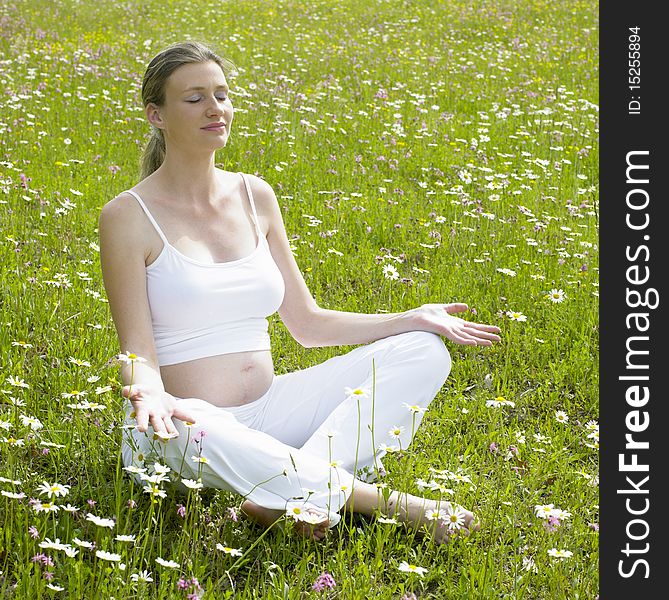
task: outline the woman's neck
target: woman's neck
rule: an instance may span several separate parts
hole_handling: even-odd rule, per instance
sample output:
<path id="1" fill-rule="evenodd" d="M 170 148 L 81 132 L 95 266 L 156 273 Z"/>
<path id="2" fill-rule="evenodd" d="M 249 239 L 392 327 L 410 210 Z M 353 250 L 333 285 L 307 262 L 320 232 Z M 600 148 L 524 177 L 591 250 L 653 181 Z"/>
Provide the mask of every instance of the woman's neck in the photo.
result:
<path id="1" fill-rule="evenodd" d="M 207 156 L 196 156 L 168 151 L 162 164 L 156 172 L 160 185 L 170 196 L 178 198 L 183 202 L 208 203 L 216 197 L 220 189 L 220 181 L 215 164 L 215 157 L 213 153 Z"/>

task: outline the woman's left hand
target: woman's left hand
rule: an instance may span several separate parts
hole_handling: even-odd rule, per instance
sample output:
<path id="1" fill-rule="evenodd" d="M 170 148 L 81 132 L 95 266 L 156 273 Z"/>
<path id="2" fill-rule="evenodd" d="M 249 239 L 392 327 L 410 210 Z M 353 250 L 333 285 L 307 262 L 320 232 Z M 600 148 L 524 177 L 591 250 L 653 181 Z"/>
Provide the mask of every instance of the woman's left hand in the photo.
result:
<path id="1" fill-rule="evenodd" d="M 497 334 L 502 330 L 495 326 L 471 322 L 452 315 L 469 310 L 468 305 L 463 303 L 453 303 L 451 304 L 425 304 L 413 310 L 414 317 L 416 321 L 416 329 L 429 331 L 441 335 L 458 344 L 469 345 L 491 346 L 493 342 L 501 341 Z"/>

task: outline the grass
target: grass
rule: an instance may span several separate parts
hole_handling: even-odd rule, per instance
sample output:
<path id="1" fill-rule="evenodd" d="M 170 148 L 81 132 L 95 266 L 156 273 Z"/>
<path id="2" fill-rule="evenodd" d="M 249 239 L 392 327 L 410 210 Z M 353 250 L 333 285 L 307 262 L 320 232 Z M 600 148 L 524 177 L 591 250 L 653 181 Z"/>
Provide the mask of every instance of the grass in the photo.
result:
<path id="1" fill-rule="evenodd" d="M 187 598 L 364 598 L 397 599 L 412 592 L 419 598 L 593 599 L 598 595 L 598 244 L 598 8 L 595 2 L 494 1 L 327 3 L 312 0 L 269 2 L 17 0 L 0 6 L 0 140 L 0 261 L 0 596 L 10 598 Z M 455 368 L 429 410 L 410 450 L 386 459 L 390 487 L 451 499 L 477 512 L 482 532 L 440 547 L 388 524 L 348 516 L 326 542 L 317 545 L 290 534 L 289 525 L 265 533 L 232 515 L 241 499 L 216 490 L 173 492 L 154 503 L 120 468 L 122 412 L 118 368 L 109 362 L 118 351 L 99 268 L 96 225 L 101 205 L 137 181 L 139 156 L 147 131 L 138 94 L 143 70 L 150 57 L 169 42 L 189 38 L 207 41 L 238 66 L 231 93 L 236 112 L 231 141 L 218 158 L 221 168 L 259 174 L 274 186 L 304 279 L 322 307 L 359 312 L 402 311 L 426 302 L 467 301 L 479 321 L 500 325 L 504 342 L 488 350 L 449 345 Z M 270 323 L 277 373 L 308 367 L 348 348 L 300 348 L 275 316 Z M 551 504 L 571 514 L 553 525 L 535 515 L 535 506 Z M 43 482 L 70 486 L 67 495 L 50 499 L 60 509 L 50 513 Z M 333 575 L 337 586 L 317 593 L 311 585 L 323 571 Z M 398 570 L 402 560 L 428 569 L 423 577 Z M 112 530 L 86 519 L 88 513 L 115 521 Z M 118 562 L 99 558 L 86 543 L 119 556 Z M 47 538 L 72 549 L 39 548 Z M 242 550 L 241 558 L 217 549 L 216 544 Z M 547 299 L 550 290 L 563 290 L 564 302 Z M 553 558 L 550 549 L 571 551 L 571 558 Z M 398 279 L 384 277 L 386 264 L 397 268 Z M 155 563 L 157 557 L 180 564 L 177 569 Z M 134 543 L 115 540 L 118 535 L 136 536 Z M 513 404 L 487 406 L 498 397 Z M 152 581 L 132 580 L 144 571 Z"/>

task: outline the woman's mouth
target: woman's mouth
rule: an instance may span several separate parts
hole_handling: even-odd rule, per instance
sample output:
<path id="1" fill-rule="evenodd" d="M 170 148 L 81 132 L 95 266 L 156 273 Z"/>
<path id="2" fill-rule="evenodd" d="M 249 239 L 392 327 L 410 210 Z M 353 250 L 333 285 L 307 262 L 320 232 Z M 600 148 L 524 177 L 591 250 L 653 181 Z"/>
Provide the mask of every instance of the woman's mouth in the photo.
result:
<path id="1" fill-rule="evenodd" d="M 226 128 L 225 127 L 225 123 L 221 122 L 216 122 L 218 123 L 212 123 L 206 126 L 201 128 L 202 129 L 208 131 L 220 132 L 221 131 Z"/>

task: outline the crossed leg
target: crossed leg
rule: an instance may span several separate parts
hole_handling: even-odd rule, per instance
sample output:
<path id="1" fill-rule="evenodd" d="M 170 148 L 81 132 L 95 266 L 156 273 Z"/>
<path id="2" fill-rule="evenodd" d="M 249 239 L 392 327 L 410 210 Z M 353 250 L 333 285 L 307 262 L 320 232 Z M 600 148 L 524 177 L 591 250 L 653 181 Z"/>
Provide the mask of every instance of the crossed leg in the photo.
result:
<path id="1" fill-rule="evenodd" d="M 285 401 L 272 403 L 274 407 L 280 407 L 282 415 L 270 407 L 264 420 L 263 429 L 278 438 L 300 446 L 302 450 L 330 461 L 334 459 L 349 472 L 358 475 L 353 484 L 353 491 L 343 507 L 347 510 L 371 516 L 378 512 L 394 516 L 397 520 L 417 529 L 427 526 L 436 542 L 448 540 L 449 528 L 443 520 L 427 518 L 426 514 L 437 513 L 444 508 L 444 503 L 395 491 L 385 501 L 377 487 L 364 481 L 359 469 L 365 469 L 367 476 L 373 476 L 385 451 L 379 442 L 399 442 L 404 449 L 409 445 L 425 410 L 443 384 L 450 371 L 450 356 L 439 336 L 430 333 L 417 331 L 382 339 L 304 370 L 284 375 L 279 383 L 279 393 Z M 283 512 L 268 509 L 246 501 L 241 508 L 250 518 L 267 527 L 282 516 Z M 298 523 L 297 532 L 317 540 L 324 538 L 330 525 L 327 515 L 321 514 L 321 520 L 314 523 Z M 345 385 L 362 389 L 370 388 L 375 383 L 376 408 L 369 397 L 345 397 L 343 391 Z M 463 521 L 464 531 L 479 529 L 473 522 L 473 514 L 459 507 L 461 513 L 448 503 L 451 515 L 457 513 L 457 522 Z M 312 421 L 311 429 L 290 430 L 296 419 L 289 419 L 286 430 L 286 415 L 292 411 Z M 398 436 L 388 439 L 389 429 L 403 432 Z M 376 364 L 376 372 L 372 374 L 372 359 Z"/>
<path id="2" fill-rule="evenodd" d="M 236 491 L 247 498 L 242 507 L 246 514 L 264 526 L 269 526 L 286 513 L 286 506 L 294 499 L 302 499 L 303 518 L 296 522 L 298 533 L 320 540 L 341 518 L 341 508 L 370 516 L 380 511 L 416 528 L 429 524 L 424 512 L 438 510 L 438 502 L 394 491 L 386 502 L 377 487 L 355 476 L 363 466 L 371 476 L 385 450 L 378 449 L 378 442 L 389 433 L 388 428 L 401 428 L 400 444 L 405 449 L 410 443 L 423 413 L 443 384 L 450 371 L 450 356 L 439 336 L 425 332 L 410 332 L 383 339 L 305 370 L 278 377 L 276 398 L 262 415 L 257 428 L 248 427 L 230 412 L 198 399 L 185 399 L 198 418 L 195 432 L 204 424 L 207 434 L 200 463 L 194 455 L 195 448 L 189 445 L 189 432 L 181 421 L 175 422 L 181 437 L 169 442 L 160 452 L 162 461 L 183 477 L 201 478 L 206 486 Z M 370 388 L 373 382 L 376 389 L 375 398 L 346 396 L 343 386 Z M 144 433 L 136 437 L 132 434 L 143 454 L 149 454 Z M 124 445 L 124 464 L 134 464 L 134 453 Z M 473 514 L 465 512 L 465 528 L 472 529 Z M 447 533 L 433 530 L 435 540 L 444 541 Z M 378 368 L 375 377 L 372 371 L 373 360 Z"/>

